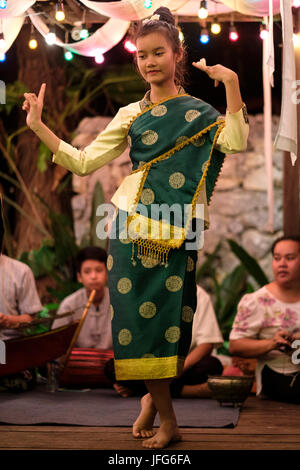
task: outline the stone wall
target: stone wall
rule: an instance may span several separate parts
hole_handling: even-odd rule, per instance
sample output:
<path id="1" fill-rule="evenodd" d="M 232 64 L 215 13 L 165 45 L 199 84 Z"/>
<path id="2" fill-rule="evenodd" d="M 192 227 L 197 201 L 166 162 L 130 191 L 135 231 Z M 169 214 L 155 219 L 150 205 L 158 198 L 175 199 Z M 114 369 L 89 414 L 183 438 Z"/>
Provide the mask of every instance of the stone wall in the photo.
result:
<path id="1" fill-rule="evenodd" d="M 270 232 L 267 227 L 268 215 L 268 205 L 263 136 L 263 115 L 249 116 L 250 130 L 247 152 L 227 156 L 215 190 L 210 208 L 210 227 L 205 234 L 205 243 L 203 252 L 199 255 L 199 264 L 205 259 L 205 253 L 211 253 L 221 239 L 222 242 L 218 267 L 218 271 L 220 278 L 232 270 L 239 263 L 237 259 L 231 252 L 225 238 L 232 238 L 244 247 L 259 263 L 271 280 L 272 276 L 270 248 L 275 238 L 282 235 L 283 218 L 282 213 L 282 152 L 275 152 L 273 156 L 274 208 L 274 232 Z M 84 177 L 73 176 L 73 184 L 74 190 L 77 194 L 72 201 L 74 215 L 76 240 L 78 244 L 89 229 L 92 196 L 95 184 L 99 179 L 102 185 L 108 202 L 123 179 L 131 170 L 131 164 L 127 150 L 122 156 L 114 160 L 107 165 L 88 176 Z M 80 124 L 75 134 L 72 144 L 80 148 L 90 143 L 100 131 L 102 131 L 110 120 L 109 118 L 97 117 L 95 118 L 85 118 Z M 275 137 L 279 122 L 279 116 L 273 116 L 273 142 Z"/>

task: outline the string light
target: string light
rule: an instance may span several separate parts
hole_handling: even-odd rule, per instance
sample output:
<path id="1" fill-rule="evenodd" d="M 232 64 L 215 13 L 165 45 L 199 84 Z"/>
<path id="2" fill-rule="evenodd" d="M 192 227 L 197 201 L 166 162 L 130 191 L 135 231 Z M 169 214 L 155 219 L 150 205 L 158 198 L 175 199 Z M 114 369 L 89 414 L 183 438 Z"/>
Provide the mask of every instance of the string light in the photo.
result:
<path id="1" fill-rule="evenodd" d="M 58 22 L 63 21 L 65 19 L 64 6 L 62 0 L 59 0 L 56 4 L 56 12 L 55 17 Z"/>
<path id="2" fill-rule="evenodd" d="M 88 29 L 84 28 L 82 28 L 80 32 L 80 38 L 83 39 L 87 39 L 89 37 L 89 33 Z"/>
<path id="3" fill-rule="evenodd" d="M 0 0 L 0 9 L 5 9 L 7 6 L 7 1 L 5 0 Z"/>
<path id="4" fill-rule="evenodd" d="M 266 26 L 263 22 L 260 26 L 260 37 L 263 41 L 264 40 L 268 37 L 268 32 L 266 28 Z"/>
<path id="5" fill-rule="evenodd" d="M 4 52 L 0 52 L 0 62 L 4 62 L 6 59 L 6 54 Z"/>
<path id="6" fill-rule="evenodd" d="M 71 51 L 67 51 L 64 53 L 64 57 L 66 61 L 71 61 L 73 58 L 74 57 Z"/>
<path id="7" fill-rule="evenodd" d="M 217 17 L 214 17 L 214 20 L 212 24 L 211 25 L 211 32 L 216 35 L 220 33 L 221 31 L 221 26 L 217 19 Z"/>
<path id="8" fill-rule="evenodd" d="M 45 36 L 45 40 L 48 45 L 54 45 L 56 42 L 56 36 L 54 28 L 52 27 L 49 31 L 47 35 Z"/>
<path id="9" fill-rule="evenodd" d="M 148 9 L 152 7 L 152 0 L 144 0 L 144 8 Z"/>
<path id="10" fill-rule="evenodd" d="M 28 44 L 29 48 L 33 50 L 37 48 L 38 46 L 38 42 L 37 42 L 34 29 L 33 24 L 31 24 L 31 29 L 30 38 Z"/>
<path id="11" fill-rule="evenodd" d="M 233 23 L 232 21 L 231 23 L 229 33 L 229 39 L 234 42 L 238 40 L 239 38 L 239 36 L 236 28 Z"/>
<path id="12" fill-rule="evenodd" d="M 198 17 L 201 19 L 206 19 L 208 16 L 207 4 L 206 0 L 201 0 L 200 5 L 198 12 Z"/>
<path id="13" fill-rule="evenodd" d="M 202 28 L 201 30 L 200 41 L 202 44 L 206 44 L 208 43 L 210 39 L 209 34 L 207 28 Z"/>
<path id="14" fill-rule="evenodd" d="M 104 63 L 105 59 L 101 49 L 97 49 L 99 50 L 95 50 L 93 54 L 95 58 L 95 62 L 98 64 L 100 64 Z"/>
<path id="15" fill-rule="evenodd" d="M 128 39 L 124 41 L 124 47 L 127 51 L 131 53 L 135 53 L 137 50 L 136 46 Z"/>
<path id="16" fill-rule="evenodd" d="M 0 32 L 0 50 L 3 49 L 7 48 L 6 47 L 6 43 L 3 32 Z"/>

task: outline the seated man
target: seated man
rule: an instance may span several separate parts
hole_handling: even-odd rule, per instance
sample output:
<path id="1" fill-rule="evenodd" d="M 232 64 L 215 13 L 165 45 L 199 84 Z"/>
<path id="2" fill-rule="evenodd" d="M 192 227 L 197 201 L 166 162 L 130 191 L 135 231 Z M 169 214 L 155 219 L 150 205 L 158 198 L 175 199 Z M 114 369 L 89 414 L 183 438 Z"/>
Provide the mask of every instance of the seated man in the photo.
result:
<path id="1" fill-rule="evenodd" d="M 17 260 L 13 259 L 1 254 L 0 257 L 0 339 L 2 340 L 19 337 L 22 334 L 15 329 L 18 327 L 30 323 L 34 318 L 35 314 L 39 312 L 43 309 L 37 291 L 33 274 L 30 268 L 25 264 Z"/>
<path id="2" fill-rule="evenodd" d="M 81 318 L 91 292 L 95 288 L 96 294 L 85 320 L 74 347 L 85 348 L 112 349 L 112 340 L 109 292 L 106 286 L 107 280 L 107 273 L 106 266 L 107 256 L 106 251 L 98 247 L 86 247 L 79 251 L 76 260 L 77 280 L 82 283 L 83 287 L 64 299 L 61 304 L 57 313 L 59 315 L 74 310 L 74 315 L 60 319 L 56 319 L 53 323 L 52 328 L 57 328 L 73 321 Z"/>
<path id="3" fill-rule="evenodd" d="M 1 254 L 0 257 L 0 340 L 6 340 L 23 336 L 16 328 L 29 323 L 34 319 L 35 315 L 43 309 L 37 291 L 33 274 L 30 268 L 24 263 Z M 35 377 L 32 371 L 25 371 L 21 373 L 1 379 L 1 383 L 4 388 L 15 388 L 13 383 L 18 382 L 22 389 L 31 388 L 35 381 Z"/>
<path id="4" fill-rule="evenodd" d="M 170 389 L 172 397 L 184 397 L 207 398 L 212 396 L 207 384 L 208 375 L 221 375 L 223 370 L 221 362 L 215 357 L 211 355 L 213 348 L 219 347 L 223 344 L 223 340 L 209 295 L 199 286 L 197 286 L 197 307 L 193 321 L 192 337 L 190 351 L 186 358 L 183 373 L 172 381 Z M 148 393 L 143 381 L 122 381 L 116 382 L 114 372 L 113 359 L 107 362 L 105 371 L 107 376 L 111 380 L 116 391 L 124 398 L 133 395 L 143 395 Z"/>
<path id="5" fill-rule="evenodd" d="M 272 264 L 274 281 L 252 293 L 244 296 L 239 303 L 238 310 L 230 336 L 230 353 L 238 356 L 257 358 L 258 362 L 256 370 L 257 395 L 264 396 L 272 399 L 296 403 L 300 403 L 300 366 L 293 358 L 296 350 L 291 347 L 294 340 L 300 338 L 300 237 L 281 237 L 275 241 L 272 247 L 273 260 Z"/>

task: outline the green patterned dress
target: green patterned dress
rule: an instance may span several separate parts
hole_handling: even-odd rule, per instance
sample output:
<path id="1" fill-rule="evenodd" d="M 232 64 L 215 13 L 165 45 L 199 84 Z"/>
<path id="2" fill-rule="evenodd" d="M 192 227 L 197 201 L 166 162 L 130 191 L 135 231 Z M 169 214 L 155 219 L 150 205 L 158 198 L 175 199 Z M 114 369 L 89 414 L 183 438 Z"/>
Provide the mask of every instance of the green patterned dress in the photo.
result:
<path id="1" fill-rule="evenodd" d="M 131 147 L 130 155 L 134 172 L 144 172 L 136 195 L 135 204 L 130 208 L 129 213 L 119 210 L 113 223 L 107 267 L 109 281 L 116 376 L 117 380 L 154 379 L 171 378 L 180 374 L 190 346 L 193 316 L 196 308 L 196 293 L 195 274 L 197 251 L 187 249 L 187 238 L 193 224 L 198 195 L 205 190 L 208 204 L 225 156 L 214 148 L 218 136 L 224 125 L 216 110 L 202 101 L 184 94 L 163 101 L 157 104 L 148 106 L 132 121 L 128 133 L 128 140 Z M 180 209 L 171 214 L 168 220 L 163 220 L 160 209 L 164 203 L 168 208 L 174 204 Z"/>

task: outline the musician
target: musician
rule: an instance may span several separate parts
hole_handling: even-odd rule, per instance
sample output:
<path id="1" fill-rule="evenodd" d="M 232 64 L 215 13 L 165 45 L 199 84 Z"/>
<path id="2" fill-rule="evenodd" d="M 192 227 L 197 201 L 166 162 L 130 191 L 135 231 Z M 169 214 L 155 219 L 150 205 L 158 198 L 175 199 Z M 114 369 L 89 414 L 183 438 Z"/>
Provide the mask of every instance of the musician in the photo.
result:
<path id="1" fill-rule="evenodd" d="M 92 304 L 87 315 L 74 347 L 85 348 L 112 349 L 111 315 L 110 312 L 110 299 L 107 284 L 107 272 L 106 268 L 107 254 L 105 250 L 98 247 L 92 246 L 81 249 L 78 253 L 76 260 L 77 280 L 84 286 L 64 299 L 59 308 L 57 315 L 62 314 L 74 310 L 74 315 L 60 319 L 54 321 L 52 328 L 57 328 L 67 324 L 75 320 L 79 320 L 83 314 L 84 308 L 87 303 L 91 291 L 95 289 L 96 293 Z"/>
<path id="2" fill-rule="evenodd" d="M 30 268 L 25 264 L 17 260 L 11 258 L 1 253 L 0 258 L 0 340 L 6 340 L 22 336 L 22 332 L 16 328 L 32 322 L 35 318 L 35 314 L 43 309 L 37 291 L 33 274 Z M 27 370 L 14 374 L 0 378 L 0 391 L 9 391 L 18 392 L 30 390 L 34 388 L 36 381 L 36 375 L 35 370 Z"/>
<path id="3" fill-rule="evenodd" d="M 2 254 L 0 256 L 0 339 L 2 340 L 19 337 L 22 334 L 16 328 L 31 322 L 37 313 L 43 309 L 38 295 L 34 278 L 32 271 L 26 264 Z"/>

